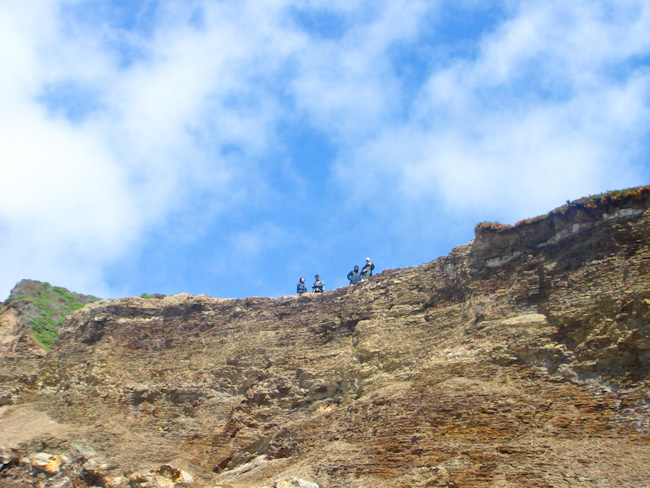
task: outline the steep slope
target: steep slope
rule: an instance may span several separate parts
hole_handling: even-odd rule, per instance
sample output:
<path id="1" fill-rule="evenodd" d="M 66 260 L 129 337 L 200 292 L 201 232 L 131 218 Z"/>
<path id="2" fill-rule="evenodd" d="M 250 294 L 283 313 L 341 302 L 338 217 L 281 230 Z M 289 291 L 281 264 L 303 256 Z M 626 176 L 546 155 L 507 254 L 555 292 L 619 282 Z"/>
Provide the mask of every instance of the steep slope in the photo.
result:
<path id="1" fill-rule="evenodd" d="M 0 405 L 13 403 L 15 397 L 21 391 L 35 386 L 39 363 L 58 336 L 58 332 L 67 314 L 99 299 L 95 297 L 74 293 L 62 287 L 55 287 L 47 283 L 31 280 L 22 280 L 14 288 L 5 302 L 0 304 L 0 376 Z"/>
<path id="2" fill-rule="evenodd" d="M 12 453 L 46 450 L 75 459 L 96 459 L 77 470 L 76 486 L 154 486 L 152 479 L 138 473 L 167 463 L 193 474 L 196 486 L 222 487 L 285 486 L 279 480 L 296 477 L 295 485 L 329 487 L 398 487 L 421 486 L 493 487 L 650 486 L 650 396 L 647 389 L 650 366 L 650 188 L 578 202 L 512 228 L 481 224 L 473 241 L 432 262 L 412 268 L 385 271 L 365 283 L 316 295 L 230 300 L 184 295 L 155 299 L 129 298 L 94 303 L 73 314 L 63 327 L 59 341 L 41 362 L 38 391 L 23 394 L 20 405 L 2 407 L 0 428 L 45 414 L 53 426 L 29 436 L 8 435 L 3 444 Z M 26 474 L 14 460 L 0 474 L 13 481 Z"/>

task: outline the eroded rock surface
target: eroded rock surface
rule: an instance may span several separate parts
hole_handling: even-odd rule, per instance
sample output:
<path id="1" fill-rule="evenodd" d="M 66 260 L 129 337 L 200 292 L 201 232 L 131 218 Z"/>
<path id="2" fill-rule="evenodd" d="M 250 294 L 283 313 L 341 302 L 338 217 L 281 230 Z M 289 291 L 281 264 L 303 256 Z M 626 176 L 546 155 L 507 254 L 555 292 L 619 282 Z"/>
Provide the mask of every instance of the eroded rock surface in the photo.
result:
<path id="1" fill-rule="evenodd" d="M 68 319 L 55 346 L 41 362 L 36 390 L 21 394 L 18 404 L 1 407 L 0 429 L 27 407 L 66 427 L 49 439 L 45 434 L 30 439 L 0 438 L 5 450 L 43 452 L 65 459 L 80 441 L 95 453 L 75 458 L 104 465 L 81 467 L 75 479 L 102 486 L 138 486 L 149 481 L 160 466 L 188 474 L 191 486 L 234 488 L 295 486 L 320 487 L 570 487 L 650 486 L 650 395 L 647 387 L 650 361 L 650 214 L 648 197 L 618 204 L 576 210 L 500 232 L 479 231 L 473 241 L 432 262 L 412 268 L 386 271 L 358 285 L 314 295 L 235 300 L 183 295 L 155 299 L 127 298 L 90 304 Z M 21 469 L 18 462 L 0 469 L 0 475 Z"/>

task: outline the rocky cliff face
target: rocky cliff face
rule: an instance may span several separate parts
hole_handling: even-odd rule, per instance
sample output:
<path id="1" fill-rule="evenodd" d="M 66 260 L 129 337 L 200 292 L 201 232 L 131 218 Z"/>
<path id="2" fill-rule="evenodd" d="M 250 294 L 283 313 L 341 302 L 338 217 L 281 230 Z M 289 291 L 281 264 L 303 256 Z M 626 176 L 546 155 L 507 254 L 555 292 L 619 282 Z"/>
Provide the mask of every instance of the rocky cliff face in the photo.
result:
<path id="1" fill-rule="evenodd" d="M 37 385 L 39 364 L 53 342 L 58 336 L 58 331 L 66 315 L 72 311 L 81 308 L 86 304 L 98 300 L 98 298 L 74 293 L 62 287 L 54 287 L 48 283 L 30 280 L 23 280 L 15 286 L 6 302 L 0 304 L 0 379 L 0 406 L 14 403 L 14 399 L 19 396 L 21 391 L 33 389 Z"/>
<path id="2" fill-rule="evenodd" d="M 17 404 L 0 410 L 0 444 L 4 444 L 0 482 L 17 483 L 30 475 L 44 486 L 145 486 L 186 485 L 233 488 L 296 486 L 311 487 L 570 487 L 650 486 L 650 392 L 650 190 L 645 188 L 623 197 L 569 206 L 544 218 L 507 229 L 478 228 L 475 240 L 432 262 L 412 268 L 385 271 L 365 283 L 316 295 L 231 300 L 184 295 L 155 299 L 129 298 L 93 303 L 69 317 L 55 346 L 40 362 L 37 381 L 23 390 Z M 61 468 L 49 475 L 24 459 L 38 450 L 61 456 Z"/>

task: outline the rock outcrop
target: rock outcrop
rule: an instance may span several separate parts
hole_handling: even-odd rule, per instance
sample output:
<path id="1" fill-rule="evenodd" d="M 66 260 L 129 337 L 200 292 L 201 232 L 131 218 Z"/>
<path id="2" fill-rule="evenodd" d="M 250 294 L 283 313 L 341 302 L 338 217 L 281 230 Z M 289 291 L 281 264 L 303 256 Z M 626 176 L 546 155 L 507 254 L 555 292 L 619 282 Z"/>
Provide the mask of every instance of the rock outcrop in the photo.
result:
<path id="1" fill-rule="evenodd" d="M 23 280 L 15 286 L 7 300 L 0 304 L 0 374 L 0 406 L 14 403 L 15 399 L 21 392 L 31 390 L 37 385 L 38 367 L 47 350 L 58 336 L 58 330 L 67 314 L 99 298 L 74 293 L 62 287 L 54 287 L 48 283 L 30 280 Z"/>
<path id="2" fill-rule="evenodd" d="M 301 486 L 306 487 L 570 487 L 650 486 L 650 392 L 650 189 L 644 188 L 620 196 L 571 205 L 548 216 L 504 230 L 480 227 L 473 241 L 432 262 L 412 268 L 384 271 L 364 283 L 319 294 L 276 298 L 219 299 L 202 296 L 178 295 L 161 299 L 129 298 L 91 303 L 68 318 L 54 348 L 41 360 L 34 388 L 23 391 L 16 405 L 0 407 L 0 440 L 5 452 L 0 478 L 7 483 L 28 479 L 28 465 L 19 461 L 41 451 L 62 459 L 58 474 L 34 473 L 46 488 L 65 475 L 67 458 L 72 486 L 162 486 L 161 472 L 175 485 L 233 488 Z M 29 432 L 9 429 L 40 418 L 43 422 Z"/>

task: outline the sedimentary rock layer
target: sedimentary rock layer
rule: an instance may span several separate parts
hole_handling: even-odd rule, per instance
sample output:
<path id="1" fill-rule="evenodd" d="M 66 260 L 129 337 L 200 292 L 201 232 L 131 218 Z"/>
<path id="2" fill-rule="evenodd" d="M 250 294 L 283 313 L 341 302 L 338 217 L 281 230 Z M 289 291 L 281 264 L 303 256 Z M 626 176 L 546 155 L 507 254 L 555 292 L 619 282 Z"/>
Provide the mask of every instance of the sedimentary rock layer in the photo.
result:
<path id="1" fill-rule="evenodd" d="M 74 442 L 86 445 L 110 461 L 94 481 L 127 485 L 128 474 L 168 464 L 192 474 L 195 486 L 264 487 L 291 476 L 324 487 L 399 487 L 422 486 L 493 487 L 650 486 L 650 397 L 647 390 L 650 361 L 650 200 L 645 197 L 582 207 L 503 231 L 479 230 L 473 241 L 426 265 L 385 271 L 364 283 L 319 294 L 278 298 L 218 299 L 205 296 L 178 295 L 161 299 L 127 298 L 90 304 L 69 318 L 56 345 L 41 362 L 37 385 L 21 397 L 21 404 L 5 408 L 4 422 L 28 407 L 67 427 L 53 440 L 44 435 L 11 447 L 25 450 L 30 443 L 66 451 Z"/>

